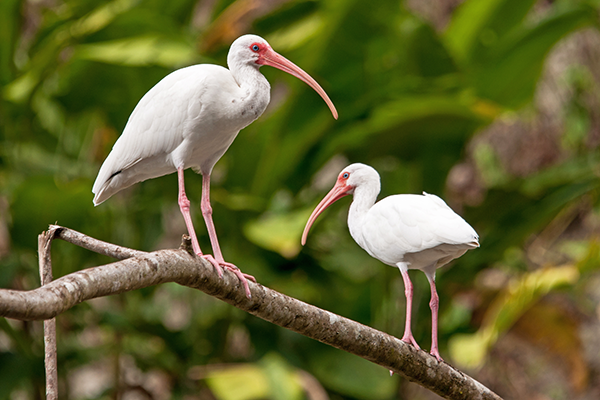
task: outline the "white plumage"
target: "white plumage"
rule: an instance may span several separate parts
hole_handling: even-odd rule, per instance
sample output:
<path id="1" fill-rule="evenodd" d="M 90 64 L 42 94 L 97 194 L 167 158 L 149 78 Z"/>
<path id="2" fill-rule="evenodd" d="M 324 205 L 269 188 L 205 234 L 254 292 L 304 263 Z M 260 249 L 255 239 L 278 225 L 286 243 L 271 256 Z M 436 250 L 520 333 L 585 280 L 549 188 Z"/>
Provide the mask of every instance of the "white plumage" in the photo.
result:
<path id="1" fill-rule="evenodd" d="M 98 205 L 119 191 L 136 183 L 178 171 L 179 204 L 196 253 L 210 261 L 222 276 L 221 266 L 236 273 L 244 285 L 248 298 L 250 294 L 246 278 L 254 279 L 240 272 L 233 264 L 225 262 L 221 253 L 213 223 L 209 195 L 210 175 L 215 164 L 230 146 L 240 130 L 250 124 L 264 112 L 270 100 L 270 85 L 258 69 L 263 65 L 270 65 L 293 75 L 305 82 L 322 96 L 336 119 L 338 114 L 331 101 L 321 87 L 307 74 L 294 64 L 274 51 L 264 39 L 254 35 L 244 35 L 234 41 L 228 54 L 228 69 L 217 65 L 203 64 L 180 69 L 166 76 L 143 96 L 132 113 L 123 132 L 100 169 L 92 190 L 95 195 L 93 204 Z M 194 230 L 189 210 L 189 201 L 185 193 L 183 171 L 190 167 L 203 175 L 203 182 L 201 207 L 215 256 L 202 254 Z"/>
<path id="2" fill-rule="evenodd" d="M 372 256 L 389 265 L 395 266 L 400 259 L 409 263 L 408 269 L 422 269 L 434 263 L 439 267 L 460 256 L 473 247 L 471 243 L 478 240 L 475 231 L 437 196 L 425 193 L 421 195 L 413 195 L 409 194 L 389 196 L 376 203 L 362 216 L 356 212 L 351 212 L 348 222 L 352 236 L 358 244 Z"/>
<path id="3" fill-rule="evenodd" d="M 402 340 L 412 344 L 418 348 L 411 331 L 412 286 L 408 274 L 408 269 L 420 269 L 425 273 L 431 285 L 432 297 L 430 304 L 432 311 L 432 345 L 431 354 L 440 360 L 437 339 L 437 323 L 438 299 L 435 287 L 435 273 L 436 269 L 461 256 L 468 250 L 479 247 L 479 238 L 474 229 L 439 197 L 425 193 L 418 195 L 406 194 L 389 196 L 376 203 L 376 198 L 380 191 L 380 177 L 376 170 L 364 164 L 352 164 L 341 172 L 334 187 L 314 210 L 307 223 L 302 236 L 302 245 L 306 242 L 308 231 L 320 213 L 331 204 L 342 197 L 352 194 L 354 198 L 348 216 L 348 225 L 352 238 L 370 255 L 386 264 L 399 268 L 404 279 L 407 302 L 407 314 L 405 332 Z"/>

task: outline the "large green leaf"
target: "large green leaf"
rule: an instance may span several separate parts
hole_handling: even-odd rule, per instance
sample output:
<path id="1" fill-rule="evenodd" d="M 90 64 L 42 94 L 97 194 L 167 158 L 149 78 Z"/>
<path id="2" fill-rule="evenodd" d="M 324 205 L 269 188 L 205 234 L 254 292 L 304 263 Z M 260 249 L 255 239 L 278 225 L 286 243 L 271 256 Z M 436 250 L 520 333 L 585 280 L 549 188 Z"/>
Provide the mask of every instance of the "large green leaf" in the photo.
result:
<path id="1" fill-rule="evenodd" d="M 0 43 L 3 43 L 0 47 L 0 85 L 3 85 L 12 80 L 15 72 L 14 59 L 14 54 L 20 25 L 19 12 L 20 0 L 7 0 L 0 3 Z"/>
<path id="2" fill-rule="evenodd" d="M 206 375 L 206 379 L 209 387 L 218 400 L 248 400 L 269 398 L 275 400 L 299 400 L 303 398 L 299 375 L 283 358 L 272 353 L 267 355 L 258 364 L 244 364 L 221 369 L 209 370 Z"/>
<path id="3" fill-rule="evenodd" d="M 467 0 L 455 12 L 445 34 L 445 39 L 450 49 L 457 59 L 466 66 L 480 58 L 487 48 L 492 46 L 522 21 L 526 14 L 533 5 L 536 0 Z"/>
<path id="4" fill-rule="evenodd" d="M 388 399 L 393 395 L 395 388 L 395 384 L 394 379 L 390 378 L 387 371 L 383 368 L 351 354 L 332 349 L 322 349 L 321 353 L 316 354 L 311 361 L 315 370 L 315 375 L 329 388 L 343 395 L 350 396 L 357 399 L 370 399 L 375 400 L 384 399 Z"/>
<path id="5" fill-rule="evenodd" d="M 498 340 L 499 336 L 509 329 L 535 301 L 552 290 L 558 287 L 575 284 L 579 277 L 579 272 L 574 265 L 568 265 L 538 270 L 513 279 L 497 297 L 489 308 L 483 325 L 475 334 L 457 334 L 451 338 L 449 345 L 453 360 L 462 366 L 473 369 L 481 367 L 488 349 Z"/>
<path id="6" fill-rule="evenodd" d="M 596 11 L 590 7 L 580 7 L 556 14 L 542 21 L 533 28 L 524 28 L 517 34 L 499 42 L 496 48 L 490 51 L 491 55 L 485 62 L 477 66 L 473 76 L 473 83 L 479 95 L 492 100 L 507 107 L 518 107 L 531 100 L 543 67 L 546 56 L 556 43 L 566 35 L 577 29 L 593 24 L 596 19 Z"/>
<path id="7" fill-rule="evenodd" d="M 116 17 L 134 7 L 138 0 L 114 0 L 97 7 L 82 17 L 77 19 L 64 21 L 65 23 L 56 25 L 36 46 L 40 48 L 33 55 L 25 67 L 22 74 L 3 88 L 4 97 L 11 101 L 19 103 L 28 100 L 35 88 L 42 83 L 45 78 L 55 66 L 65 48 L 74 42 L 81 40 L 88 35 L 95 33 L 109 25 Z"/>
<path id="8" fill-rule="evenodd" d="M 175 67 L 184 65 L 189 63 L 196 58 L 196 53 L 194 48 L 189 44 L 155 35 L 145 35 L 136 37 L 106 42 L 80 45 L 75 47 L 75 57 L 83 59 L 112 63 L 120 65 L 136 66 L 157 65 L 168 67 Z"/>

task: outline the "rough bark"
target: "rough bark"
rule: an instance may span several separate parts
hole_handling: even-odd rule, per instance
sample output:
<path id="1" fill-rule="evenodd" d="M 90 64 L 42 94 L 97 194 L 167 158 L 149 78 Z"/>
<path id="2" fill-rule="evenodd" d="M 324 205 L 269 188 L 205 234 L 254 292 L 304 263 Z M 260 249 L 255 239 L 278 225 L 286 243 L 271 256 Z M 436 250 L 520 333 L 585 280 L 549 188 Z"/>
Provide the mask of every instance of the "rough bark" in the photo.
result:
<path id="1" fill-rule="evenodd" d="M 237 277 L 227 270 L 221 279 L 210 263 L 194 255 L 185 239 L 181 249 L 145 253 L 102 242 L 66 228 L 50 226 L 55 230 L 54 236 L 108 255 L 118 254 L 121 258 L 132 257 L 121 261 L 76 272 L 55 280 L 39 288 L 28 291 L 0 289 L 0 316 L 24 320 L 42 320 L 49 319 L 88 299 L 121 293 L 167 282 L 173 282 L 200 290 L 267 321 L 361 357 L 380 365 L 448 399 L 501 399 L 497 395 L 480 383 L 444 362 L 438 362 L 436 358 L 392 336 L 346 318 L 295 299 L 256 283 L 249 282 L 252 298 L 248 300 Z"/>

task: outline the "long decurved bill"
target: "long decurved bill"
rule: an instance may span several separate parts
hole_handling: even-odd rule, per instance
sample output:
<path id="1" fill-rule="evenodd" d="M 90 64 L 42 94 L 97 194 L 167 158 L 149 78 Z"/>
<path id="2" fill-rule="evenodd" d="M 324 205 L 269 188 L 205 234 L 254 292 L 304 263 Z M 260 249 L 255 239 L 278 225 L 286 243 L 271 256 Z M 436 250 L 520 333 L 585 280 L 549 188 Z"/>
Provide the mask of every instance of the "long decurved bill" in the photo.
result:
<path id="1" fill-rule="evenodd" d="M 338 200 L 343 197 L 350 194 L 349 191 L 353 188 L 345 184 L 345 182 L 339 182 L 339 180 L 331 190 L 321 201 L 316 207 L 310 216 L 305 227 L 302 235 L 301 244 L 305 245 L 308 233 L 312 225 L 317 218 L 325 209 Z"/>
<path id="2" fill-rule="evenodd" d="M 312 88 L 321 96 L 328 106 L 332 113 L 334 118 L 338 120 L 338 113 L 333 103 L 319 84 L 307 73 L 295 64 L 271 49 L 268 49 L 263 55 L 259 63 L 263 65 L 268 65 L 277 68 L 294 76 L 308 84 Z"/>

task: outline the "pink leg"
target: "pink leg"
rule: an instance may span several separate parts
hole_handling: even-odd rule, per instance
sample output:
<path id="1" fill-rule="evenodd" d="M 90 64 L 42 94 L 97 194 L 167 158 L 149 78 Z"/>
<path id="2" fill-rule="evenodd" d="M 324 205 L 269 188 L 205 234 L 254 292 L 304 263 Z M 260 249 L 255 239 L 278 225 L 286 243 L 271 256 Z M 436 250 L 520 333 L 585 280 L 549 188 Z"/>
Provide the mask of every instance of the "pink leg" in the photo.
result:
<path id="1" fill-rule="evenodd" d="M 221 252 L 216 233 L 216 230 L 212 218 L 212 208 L 210 202 L 210 174 L 203 175 L 202 193 L 201 208 L 213 250 L 216 259 L 216 263 L 221 266 L 228 269 L 237 275 L 244 287 L 247 297 L 251 299 L 251 295 L 248 284 L 247 279 L 249 279 L 256 283 L 256 279 L 250 275 L 242 273 L 238 267 L 231 263 L 225 262 Z"/>
<path id="2" fill-rule="evenodd" d="M 438 359 L 438 361 L 443 361 L 440 355 L 438 347 L 438 321 L 439 299 L 436 288 L 435 279 L 435 274 L 429 274 L 425 273 L 429 281 L 431 290 L 431 299 L 429 304 L 432 312 L 432 345 L 430 353 Z"/>
<path id="3" fill-rule="evenodd" d="M 206 258 L 206 256 L 202 252 L 200 248 L 193 224 L 190 212 L 190 202 L 185 192 L 184 176 L 184 172 L 183 168 L 177 168 L 178 176 L 178 187 L 179 185 L 178 203 L 190 236 L 191 237 L 193 250 L 198 256 Z M 220 277 L 222 277 L 222 271 L 218 264 L 213 263 L 218 271 Z"/>
<path id="4" fill-rule="evenodd" d="M 413 294 L 413 287 L 408 274 L 407 265 L 403 263 L 399 263 L 398 266 L 402 275 L 404 283 L 405 289 L 405 294 L 407 303 L 406 308 L 406 318 L 405 331 L 403 336 L 401 340 L 411 344 L 418 349 L 420 348 L 413 336 L 411 329 L 412 304 Z"/>

